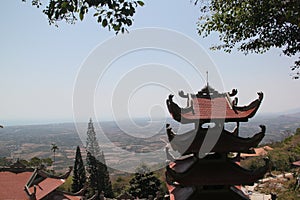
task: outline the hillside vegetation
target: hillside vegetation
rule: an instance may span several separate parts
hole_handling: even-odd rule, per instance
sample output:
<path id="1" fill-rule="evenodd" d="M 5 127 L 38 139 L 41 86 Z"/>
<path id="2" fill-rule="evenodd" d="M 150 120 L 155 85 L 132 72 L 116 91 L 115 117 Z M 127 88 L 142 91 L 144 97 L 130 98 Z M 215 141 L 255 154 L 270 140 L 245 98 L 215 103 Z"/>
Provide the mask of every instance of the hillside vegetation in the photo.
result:
<path id="1" fill-rule="evenodd" d="M 271 162 L 270 173 L 266 175 L 267 180 L 258 184 L 257 189 L 261 192 L 267 194 L 273 193 L 277 195 L 279 200 L 293 200 L 300 199 L 300 189 L 297 185 L 297 177 L 300 177 L 300 167 L 293 166 L 293 162 L 300 160 L 300 128 L 298 128 L 294 134 L 286 138 L 281 142 L 272 143 L 267 145 L 273 148 L 273 150 L 269 152 L 268 156 Z M 261 158 L 248 158 L 250 159 L 243 160 L 241 164 L 245 167 L 250 169 L 254 169 L 262 165 L 263 163 Z M 282 178 L 276 178 L 281 174 L 285 174 L 289 173 L 289 172 L 293 174 L 290 176 L 282 176 Z"/>

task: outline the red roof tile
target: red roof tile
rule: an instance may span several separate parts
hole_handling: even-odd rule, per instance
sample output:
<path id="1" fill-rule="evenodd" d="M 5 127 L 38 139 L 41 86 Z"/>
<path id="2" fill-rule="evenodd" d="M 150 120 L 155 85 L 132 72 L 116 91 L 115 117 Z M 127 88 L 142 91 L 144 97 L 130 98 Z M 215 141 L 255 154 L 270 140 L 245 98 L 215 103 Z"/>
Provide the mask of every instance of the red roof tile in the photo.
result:
<path id="1" fill-rule="evenodd" d="M 46 176 L 40 176 L 41 180 L 36 184 L 36 191 L 35 195 L 37 200 L 41 199 L 52 193 L 51 195 L 56 194 L 52 192 L 54 191 L 65 182 L 65 179 L 61 179 L 57 177 L 47 177 L 47 174 L 41 171 L 37 172 L 32 170 L 31 168 L 29 172 L 27 169 L 20 169 L 22 170 L 27 170 L 22 172 L 18 169 L 13 168 L 1 169 L 0 174 L 0 199 L 11 200 L 25 200 L 30 199 L 25 189 L 25 187 L 28 183 L 34 173 L 40 173 Z M 66 194 L 60 199 L 80 200 L 82 196 L 78 196 Z M 34 192 L 34 186 L 30 186 L 28 193 L 33 194 Z"/>
<path id="2" fill-rule="evenodd" d="M 170 95 L 167 101 L 167 105 L 170 112 L 174 119 L 182 123 L 188 123 L 192 121 L 200 120 L 205 121 L 209 121 L 212 119 L 219 119 L 227 121 L 225 122 L 234 121 L 246 121 L 250 118 L 254 116 L 259 107 L 263 97 L 263 93 L 259 93 L 259 98 L 251 103 L 247 106 L 243 106 L 241 107 L 234 105 L 236 103 L 231 103 L 229 98 L 225 95 L 220 95 L 216 97 L 201 97 L 193 96 L 190 100 L 192 105 L 187 108 L 181 108 L 175 103 L 174 103 L 172 99 L 173 95 Z"/>
<path id="3" fill-rule="evenodd" d="M 24 187 L 27 182 L 31 176 L 32 174 L 32 172 L 15 173 L 4 171 L 6 172 L 0 172 L 0 197 L 1 199 L 5 199 L 22 200 L 27 199 L 27 195 L 24 190 Z"/>
<path id="4" fill-rule="evenodd" d="M 233 110 L 229 103 L 227 99 L 223 97 L 219 97 L 219 98 L 210 99 L 200 98 L 193 98 L 193 103 L 194 113 L 190 112 L 186 113 L 181 116 L 187 119 L 221 119 L 244 118 L 248 116 L 250 114 L 256 109 L 255 107 L 246 111 L 237 111 Z"/>
<path id="5" fill-rule="evenodd" d="M 294 166 L 300 167 L 300 161 L 296 161 L 292 163 Z"/>
<path id="6" fill-rule="evenodd" d="M 46 178 L 46 179 L 39 183 L 36 187 L 36 195 L 37 199 L 41 199 L 56 189 L 64 183 L 66 181 L 63 179 L 58 179 L 50 178 Z M 34 191 L 34 187 L 30 187 L 30 192 L 33 193 Z"/>
<path id="7" fill-rule="evenodd" d="M 274 149 L 268 146 L 263 146 L 265 147 L 254 148 L 255 154 L 249 154 L 243 153 L 240 155 L 242 158 L 253 157 L 265 156 L 268 155 L 268 151 L 272 151 Z"/>

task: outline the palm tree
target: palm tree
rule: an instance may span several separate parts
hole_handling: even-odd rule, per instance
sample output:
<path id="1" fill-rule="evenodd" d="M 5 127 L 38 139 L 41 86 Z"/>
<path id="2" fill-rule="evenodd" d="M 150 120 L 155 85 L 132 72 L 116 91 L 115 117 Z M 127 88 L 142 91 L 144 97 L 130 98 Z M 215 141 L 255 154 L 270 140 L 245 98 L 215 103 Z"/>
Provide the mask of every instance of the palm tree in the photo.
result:
<path id="1" fill-rule="evenodd" d="M 51 151 L 53 152 L 53 170 L 54 170 L 55 156 L 56 151 L 59 150 L 58 146 L 54 143 L 52 143 Z"/>

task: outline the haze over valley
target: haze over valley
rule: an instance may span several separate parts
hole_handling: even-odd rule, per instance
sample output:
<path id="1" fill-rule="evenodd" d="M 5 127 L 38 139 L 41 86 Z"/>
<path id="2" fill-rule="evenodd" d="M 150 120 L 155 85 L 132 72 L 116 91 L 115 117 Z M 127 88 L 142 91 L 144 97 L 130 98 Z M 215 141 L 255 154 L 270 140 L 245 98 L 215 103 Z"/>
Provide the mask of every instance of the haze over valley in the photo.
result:
<path id="1" fill-rule="evenodd" d="M 0 157 L 6 157 L 14 160 L 19 159 L 24 159 L 28 160 L 34 157 L 45 158 L 49 157 L 52 158 L 53 154 L 51 150 L 51 144 L 55 143 L 59 148 L 56 157 L 56 164 L 57 170 L 61 170 L 73 165 L 73 161 L 75 154 L 76 146 L 84 147 L 87 128 L 87 123 L 80 123 L 76 126 L 72 123 L 62 123 L 58 124 L 33 125 L 17 126 L 8 126 L 0 130 Z M 146 119 L 134 119 L 136 126 L 134 126 L 130 123 L 125 121 L 117 123 L 111 121 L 101 122 L 100 127 L 95 124 L 95 129 L 100 146 L 104 152 L 107 163 L 112 163 L 129 162 L 126 157 L 120 159 L 120 155 L 116 149 L 122 149 L 127 152 L 138 153 L 147 153 L 159 150 L 163 150 L 165 146 L 163 140 L 167 141 L 165 129 L 165 124 L 170 123 L 175 132 L 182 133 L 194 127 L 190 125 L 181 126 L 172 119 L 162 119 L 151 123 Z M 241 123 L 240 128 L 240 135 L 244 137 L 249 137 L 260 131 L 259 125 L 264 124 L 267 128 L 265 137 L 262 142 L 263 144 L 281 140 L 294 133 L 296 129 L 300 127 L 300 112 L 293 113 L 266 115 L 259 115 L 249 120 L 249 123 Z M 233 123 L 226 125 L 226 129 L 231 130 L 237 125 Z M 162 156 L 161 161 L 166 159 Z M 151 159 L 147 161 L 151 164 Z"/>

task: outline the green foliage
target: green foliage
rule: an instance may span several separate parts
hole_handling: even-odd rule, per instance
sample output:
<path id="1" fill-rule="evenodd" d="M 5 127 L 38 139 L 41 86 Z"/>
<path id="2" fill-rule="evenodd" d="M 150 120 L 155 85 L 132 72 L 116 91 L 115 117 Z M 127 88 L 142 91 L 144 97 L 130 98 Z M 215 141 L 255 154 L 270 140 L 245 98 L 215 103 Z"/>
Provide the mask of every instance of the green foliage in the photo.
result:
<path id="1" fill-rule="evenodd" d="M 299 129 L 297 129 L 295 134 L 292 136 L 288 137 L 281 142 L 282 143 L 277 144 L 273 151 L 270 152 L 269 155 L 273 163 L 273 169 L 279 171 L 290 171 L 291 167 L 291 163 L 300 159 L 300 138 Z"/>
<path id="2" fill-rule="evenodd" d="M 288 153 L 278 150 L 274 150 L 268 154 L 272 162 L 272 169 L 278 171 L 282 171 L 282 172 L 286 171 L 290 171 L 291 162 L 289 161 L 292 159 Z"/>
<path id="3" fill-rule="evenodd" d="M 99 145 L 97 141 L 96 135 L 93 124 L 91 118 L 88 124 L 87 137 L 87 143 L 86 147 L 87 151 L 87 170 L 89 174 L 89 179 L 88 181 L 89 187 L 88 191 L 90 197 L 91 196 L 98 192 L 99 196 L 103 191 L 105 197 L 113 197 L 112 187 L 110 179 L 108 170 L 106 165 L 105 158 L 103 153 L 100 149 Z"/>
<path id="4" fill-rule="evenodd" d="M 150 169 L 145 165 L 141 165 L 143 166 L 138 167 L 134 176 L 130 181 L 130 187 L 128 191 L 132 196 L 140 198 L 148 198 L 149 195 L 152 195 L 152 197 L 155 197 L 157 192 L 160 190 L 161 183 L 159 179 L 155 176 L 153 172 L 150 172 Z"/>
<path id="5" fill-rule="evenodd" d="M 272 193 L 277 194 L 277 199 L 280 200 L 298 200 L 299 198 L 299 190 L 295 190 L 296 182 L 296 178 L 294 177 L 290 178 L 292 179 L 288 179 L 275 182 L 268 182 L 264 184 L 264 187 L 258 189 L 260 193 L 261 192 L 267 194 L 268 194 Z"/>
<path id="6" fill-rule="evenodd" d="M 44 158 L 43 157 L 42 162 L 45 166 L 52 166 L 53 162 L 51 158 Z"/>
<path id="7" fill-rule="evenodd" d="M 259 157 L 251 157 L 253 158 L 249 158 L 245 160 L 243 160 L 241 161 L 241 165 L 245 168 L 250 170 L 254 170 L 265 165 L 265 163 L 263 159 Z"/>
<path id="8" fill-rule="evenodd" d="M 28 167 L 31 166 L 30 162 L 24 159 L 20 159 L 19 162 L 24 165 Z M 42 162 L 38 163 L 37 167 L 41 164 L 41 163 Z"/>
<path id="9" fill-rule="evenodd" d="M 273 150 L 269 152 L 269 156 L 272 166 L 272 173 L 273 175 L 284 172 L 290 172 L 295 173 L 296 169 L 291 166 L 292 162 L 297 161 L 295 160 L 300 160 L 300 138 L 299 129 L 297 129 L 294 135 L 288 137 L 281 142 L 279 142 L 272 144 Z M 259 192 L 267 194 L 273 193 L 277 194 L 279 200 L 294 200 L 299 199 L 299 189 L 296 188 L 296 179 L 297 173 L 292 177 L 288 176 L 284 179 L 279 179 L 267 182 L 258 187 Z M 247 159 L 242 162 L 243 167 L 246 166 L 249 168 L 254 169 L 260 166 L 259 160 L 262 160 L 259 158 L 253 158 L 251 159 Z"/>
<path id="10" fill-rule="evenodd" d="M 237 0 L 233 1 L 229 0 L 211 0 L 210 3 L 201 3 L 201 7 L 202 17 L 200 17 L 199 26 L 199 34 L 206 37 L 213 32 L 219 32 L 219 39 L 224 43 L 211 48 L 216 49 L 223 49 L 227 52 L 230 52 L 233 48 L 237 46 L 239 50 L 245 53 L 252 52 L 259 53 L 263 53 L 269 50 L 271 47 L 282 48 L 285 55 L 292 56 L 300 53 L 300 0 L 294 0 L 285 1 L 279 0 Z M 294 78 L 299 78 L 300 73 L 299 69 L 300 65 L 300 57 L 291 68 L 296 72 Z"/>
<path id="11" fill-rule="evenodd" d="M 34 157 L 29 160 L 30 161 L 22 159 L 18 161 L 27 167 L 39 167 L 43 165 L 43 166 L 48 167 L 46 166 L 51 166 L 53 162 L 51 158 L 42 158 Z M 0 158 L 0 166 L 7 166 L 5 167 L 12 165 L 13 163 L 11 159 L 8 159 L 4 157 L 2 158 Z"/>
<path id="12" fill-rule="evenodd" d="M 7 157 L 0 157 L 0 166 L 9 166 L 13 163 L 12 162 L 11 160 L 6 158 Z"/>
<path id="13" fill-rule="evenodd" d="M 88 164 L 87 170 L 89 174 L 89 181 L 88 179 L 89 187 L 89 196 L 94 195 L 97 191 L 99 195 L 103 190 L 105 196 L 110 198 L 113 197 L 112 187 L 107 168 L 107 166 L 103 163 L 98 160 L 88 152 L 87 155 L 87 166 Z"/>
<path id="14" fill-rule="evenodd" d="M 126 191 L 128 182 L 129 182 L 128 177 L 117 177 L 115 181 L 113 182 L 112 186 L 114 194 L 114 196 L 117 196 L 121 194 L 125 191 Z"/>
<path id="15" fill-rule="evenodd" d="M 273 151 L 269 151 L 268 157 L 269 156 L 272 166 L 272 170 L 279 171 L 283 172 L 284 171 L 288 172 L 291 171 L 291 166 L 292 162 L 299 160 L 300 160 L 300 136 L 299 131 L 300 129 L 298 128 L 295 133 L 295 134 L 286 138 L 281 142 L 276 143 L 271 145 L 269 145 L 273 147 Z M 244 161 L 242 163 L 243 166 L 250 169 L 254 169 L 260 166 L 261 166 L 261 159 L 257 158 L 252 158 Z"/>
<path id="16" fill-rule="evenodd" d="M 63 191 L 72 192 L 71 190 L 73 181 L 71 180 L 73 179 L 70 175 L 66 180 L 64 184 L 59 187 L 59 190 Z"/>
<path id="17" fill-rule="evenodd" d="M 88 152 L 97 159 L 99 159 L 101 153 L 100 153 L 101 151 L 97 140 L 96 135 L 93 124 L 91 118 L 88 124 L 87 137 L 86 146 L 87 152 Z M 99 160 L 102 162 L 104 162 L 104 160 Z"/>
<path id="18" fill-rule="evenodd" d="M 126 31 L 128 27 L 132 25 L 133 21 L 133 15 L 135 14 L 137 6 L 144 6 L 144 1 L 124 0 L 49 0 L 46 6 L 43 10 L 44 14 L 46 14 L 50 24 L 56 24 L 56 22 L 64 20 L 68 23 L 74 23 L 78 18 L 82 21 L 89 11 L 93 10 L 93 15 L 97 20 L 98 23 L 104 28 L 112 29 L 117 33 Z M 43 6 L 40 0 L 31 0 L 33 6 L 39 7 Z"/>
<path id="19" fill-rule="evenodd" d="M 79 146 L 77 146 L 75 159 L 73 173 L 72 190 L 72 192 L 76 193 L 77 192 L 83 188 L 86 182 L 86 176 L 85 169 L 82 158 L 81 153 Z"/>
<path id="20" fill-rule="evenodd" d="M 300 128 L 297 128 L 296 131 L 295 135 L 300 135 Z"/>
<path id="21" fill-rule="evenodd" d="M 41 159 L 37 157 L 34 157 L 32 158 L 28 161 L 24 160 L 20 160 L 21 163 L 29 167 L 39 167 L 43 165 L 46 166 L 50 166 L 54 163 L 53 162 L 51 158 L 45 158 Z"/>

